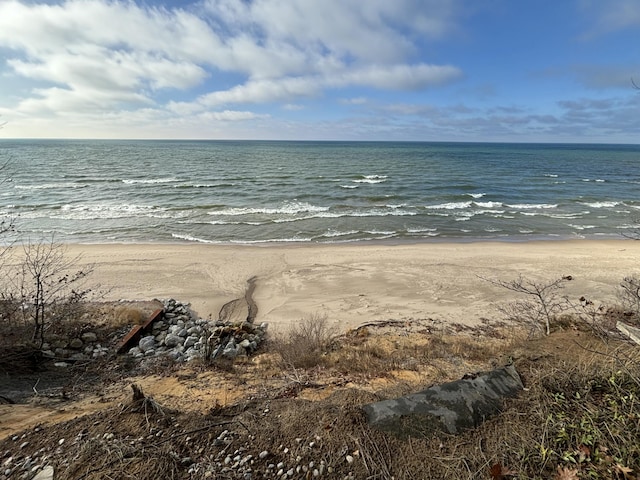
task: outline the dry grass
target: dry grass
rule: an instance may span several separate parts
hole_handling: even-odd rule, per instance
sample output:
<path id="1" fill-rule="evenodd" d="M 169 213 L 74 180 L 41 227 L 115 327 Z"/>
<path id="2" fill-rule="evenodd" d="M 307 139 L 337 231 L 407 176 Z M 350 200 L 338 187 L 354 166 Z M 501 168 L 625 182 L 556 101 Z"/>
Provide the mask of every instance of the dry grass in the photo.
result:
<path id="1" fill-rule="evenodd" d="M 330 346 L 333 336 L 329 327 L 326 316 L 316 314 L 302 319 L 291 327 L 286 333 L 281 333 L 272 337 L 270 348 L 279 354 L 281 367 L 285 369 L 307 369 L 322 365 L 325 355 Z"/>

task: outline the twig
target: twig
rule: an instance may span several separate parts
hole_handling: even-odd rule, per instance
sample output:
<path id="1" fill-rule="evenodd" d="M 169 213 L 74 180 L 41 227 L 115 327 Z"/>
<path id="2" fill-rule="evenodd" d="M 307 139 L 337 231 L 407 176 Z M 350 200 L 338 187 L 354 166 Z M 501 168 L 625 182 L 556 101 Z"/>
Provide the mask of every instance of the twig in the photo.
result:
<path id="1" fill-rule="evenodd" d="M 36 382 L 32 388 L 34 392 L 37 395 L 35 396 L 39 395 L 39 393 L 36 388 L 39 383 L 40 379 L 39 377 Z"/>

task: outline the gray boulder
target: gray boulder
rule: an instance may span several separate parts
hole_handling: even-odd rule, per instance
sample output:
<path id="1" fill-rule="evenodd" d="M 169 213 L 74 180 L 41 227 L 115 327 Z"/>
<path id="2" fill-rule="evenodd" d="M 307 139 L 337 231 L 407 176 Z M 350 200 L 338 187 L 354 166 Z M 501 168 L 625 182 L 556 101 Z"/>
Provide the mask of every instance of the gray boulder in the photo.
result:
<path id="1" fill-rule="evenodd" d="M 463 430 L 477 426 L 487 418 L 499 412 L 505 397 L 515 396 L 524 387 L 513 364 L 492 371 L 481 373 L 469 378 L 434 386 L 420 392 L 395 399 L 365 405 L 363 408 L 370 425 L 401 437 L 428 437 L 438 430 L 456 434 Z"/>

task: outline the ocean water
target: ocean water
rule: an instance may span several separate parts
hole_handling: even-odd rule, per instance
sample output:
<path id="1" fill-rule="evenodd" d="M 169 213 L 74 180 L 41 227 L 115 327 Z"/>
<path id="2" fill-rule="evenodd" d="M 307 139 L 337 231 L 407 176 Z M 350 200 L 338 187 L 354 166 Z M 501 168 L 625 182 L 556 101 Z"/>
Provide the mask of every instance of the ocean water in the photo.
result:
<path id="1" fill-rule="evenodd" d="M 0 140 L 0 162 L 7 164 L 0 172 L 0 215 L 16 217 L 18 226 L 25 237 L 55 236 L 58 241 L 78 243 L 175 242 L 232 243 L 312 242 L 317 243 L 367 241 L 403 242 L 407 241 L 518 240 L 619 237 L 633 228 L 640 217 L 640 145 L 575 145 L 349 142 L 12 140 L 10 140 Z"/>

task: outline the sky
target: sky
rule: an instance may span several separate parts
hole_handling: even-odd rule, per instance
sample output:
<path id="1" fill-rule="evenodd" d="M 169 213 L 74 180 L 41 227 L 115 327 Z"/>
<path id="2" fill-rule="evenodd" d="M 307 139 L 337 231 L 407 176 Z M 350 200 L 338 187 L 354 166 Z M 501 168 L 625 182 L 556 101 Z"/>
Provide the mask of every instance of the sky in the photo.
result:
<path id="1" fill-rule="evenodd" d="M 233 139 L 640 143 L 640 88 L 640 36 L 640 0 L 63 0 L 0 0 L 0 113 L 0 138 Z"/>

